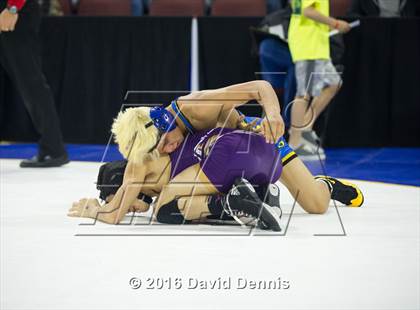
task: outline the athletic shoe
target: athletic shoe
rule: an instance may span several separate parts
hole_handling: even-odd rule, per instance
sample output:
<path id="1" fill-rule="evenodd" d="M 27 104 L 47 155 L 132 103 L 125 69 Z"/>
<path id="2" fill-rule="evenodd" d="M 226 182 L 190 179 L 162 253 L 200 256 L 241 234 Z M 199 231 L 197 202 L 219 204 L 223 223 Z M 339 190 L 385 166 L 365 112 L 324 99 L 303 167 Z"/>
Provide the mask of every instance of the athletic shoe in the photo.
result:
<path id="1" fill-rule="evenodd" d="M 323 181 L 327 184 L 330 190 L 331 194 L 331 199 L 338 201 L 348 206 L 353 207 L 362 207 L 364 200 L 364 196 L 360 189 L 354 184 L 345 181 L 341 181 L 337 179 L 327 176 L 316 176 L 315 179 Z"/>
<path id="2" fill-rule="evenodd" d="M 312 131 L 306 131 L 302 132 L 302 144 L 306 144 L 314 150 L 317 155 L 318 153 L 317 159 L 325 160 L 325 158 L 326 158 L 324 149 L 321 146 L 321 140 L 314 130 L 310 130 Z"/>
<path id="3" fill-rule="evenodd" d="M 236 179 L 232 188 L 226 196 L 225 212 L 242 225 L 244 224 L 239 218 L 239 216 L 248 215 L 258 219 L 261 223 L 261 227 L 265 227 L 277 231 L 281 231 L 280 224 L 280 218 L 278 212 L 278 208 L 269 206 L 269 205 L 261 201 L 254 188 L 246 179 L 240 178 Z"/>
<path id="4" fill-rule="evenodd" d="M 319 136 L 318 136 L 314 130 L 309 130 L 311 131 L 303 131 L 302 134 L 302 138 L 306 140 L 308 142 L 314 145 L 319 146 L 321 145 L 321 140 Z"/>
<path id="5" fill-rule="evenodd" d="M 41 156 L 37 155 L 28 160 L 24 160 L 20 162 L 20 167 L 23 168 L 42 168 L 55 167 L 59 167 L 68 163 L 69 163 L 69 160 L 66 152 L 64 154 L 58 157 L 52 157 L 48 155 L 46 156 Z"/>
<path id="6" fill-rule="evenodd" d="M 233 217 L 224 215 L 226 216 L 209 215 L 204 218 L 197 221 L 197 223 L 201 224 L 214 225 L 231 225 L 236 226 L 239 222 L 241 225 L 252 226 L 257 226 L 258 224 L 256 219 L 255 218 L 245 214 L 238 214 L 239 221 L 235 220 Z"/>
<path id="7" fill-rule="evenodd" d="M 258 195 L 261 200 L 265 203 L 272 207 L 273 207 L 273 209 L 277 214 L 278 218 L 281 219 L 282 215 L 282 210 L 280 204 L 280 188 L 275 184 L 270 184 L 267 186 L 261 186 L 256 189 Z M 261 221 L 258 223 L 261 229 L 266 229 Z"/>
<path id="8" fill-rule="evenodd" d="M 204 224 L 217 225 L 236 225 L 239 223 L 243 225 L 257 226 L 257 219 L 242 212 L 237 212 L 236 216 L 240 219 L 237 221 L 231 216 L 224 211 L 228 209 L 226 205 L 227 195 L 221 195 L 219 194 L 217 195 L 210 196 L 208 203 L 210 214 L 205 217 L 198 220 L 198 223 Z"/>
<path id="9" fill-rule="evenodd" d="M 301 160 L 306 161 L 308 161 L 325 160 L 326 156 L 325 157 L 325 152 L 323 153 L 319 153 L 317 147 L 303 139 L 302 140 L 301 145 L 294 149 L 295 152 Z"/>

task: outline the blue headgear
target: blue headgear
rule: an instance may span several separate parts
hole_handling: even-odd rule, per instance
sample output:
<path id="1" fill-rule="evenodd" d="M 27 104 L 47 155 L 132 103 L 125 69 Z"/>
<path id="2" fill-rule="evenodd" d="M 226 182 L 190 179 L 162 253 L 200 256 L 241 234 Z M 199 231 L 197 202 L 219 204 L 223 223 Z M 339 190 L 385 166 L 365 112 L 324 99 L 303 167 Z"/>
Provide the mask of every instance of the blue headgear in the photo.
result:
<path id="1" fill-rule="evenodd" d="M 175 129 L 176 128 L 176 124 L 174 116 L 168 111 L 164 108 L 160 107 L 153 107 L 150 111 L 149 115 L 152 120 L 155 127 L 161 132 L 166 133 L 171 131 Z"/>

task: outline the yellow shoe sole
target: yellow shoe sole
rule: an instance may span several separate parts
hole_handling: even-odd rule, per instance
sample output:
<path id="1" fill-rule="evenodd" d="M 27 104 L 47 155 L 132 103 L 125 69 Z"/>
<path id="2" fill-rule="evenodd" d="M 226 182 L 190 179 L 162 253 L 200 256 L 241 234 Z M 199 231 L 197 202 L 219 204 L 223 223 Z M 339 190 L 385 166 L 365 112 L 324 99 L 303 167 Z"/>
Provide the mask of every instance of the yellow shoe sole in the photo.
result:
<path id="1" fill-rule="evenodd" d="M 350 186 L 355 189 L 357 193 L 357 197 L 350 201 L 349 207 L 360 207 L 363 205 L 364 201 L 364 196 L 360 189 L 354 184 L 346 181 L 340 180 L 338 180 L 340 182 L 345 185 Z M 328 176 L 320 175 L 319 175 L 316 177 L 328 179 L 330 181 L 334 184 L 336 181 L 336 179 L 332 178 Z"/>
<path id="2" fill-rule="evenodd" d="M 357 197 L 349 202 L 351 202 L 351 204 L 347 206 L 352 207 L 360 207 L 363 205 L 364 201 L 364 196 L 360 189 L 354 184 L 352 184 L 352 183 L 340 180 L 340 182 L 348 186 L 350 186 L 354 188 L 357 192 Z"/>

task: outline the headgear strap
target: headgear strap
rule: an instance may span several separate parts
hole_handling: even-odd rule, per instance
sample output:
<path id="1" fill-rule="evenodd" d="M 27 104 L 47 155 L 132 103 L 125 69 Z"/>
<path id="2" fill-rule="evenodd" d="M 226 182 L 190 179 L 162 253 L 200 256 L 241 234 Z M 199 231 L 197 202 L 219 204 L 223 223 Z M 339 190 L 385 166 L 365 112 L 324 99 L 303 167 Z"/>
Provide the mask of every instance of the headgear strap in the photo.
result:
<path id="1" fill-rule="evenodd" d="M 150 117 L 152 120 L 154 125 L 160 132 L 165 133 L 169 132 L 175 129 L 176 127 L 175 117 L 168 111 L 164 108 L 160 107 L 155 107 L 150 110 Z M 147 127 L 150 124 L 146 124 Z"/>

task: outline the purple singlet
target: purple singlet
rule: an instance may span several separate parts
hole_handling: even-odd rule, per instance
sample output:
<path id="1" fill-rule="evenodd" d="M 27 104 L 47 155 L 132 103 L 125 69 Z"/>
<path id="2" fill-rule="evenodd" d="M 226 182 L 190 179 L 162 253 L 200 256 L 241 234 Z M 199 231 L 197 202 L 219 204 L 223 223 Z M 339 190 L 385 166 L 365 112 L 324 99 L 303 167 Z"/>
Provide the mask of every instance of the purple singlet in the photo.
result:
<path id="1" fill-rule="evenodd" d="M 233 129 L 227 129 L 218 128 L 210 130 L 202 131 L 192 135 L 188 135 L 182 145 L 174 152 L 170 154 L 171 162 L 171 179 L 185 169 L 192 165 L 199 163 L 203 171 L 216 188 L 221 192 L 227 193 L 233 184 L 235 179 L 239 177 L 244 177 L 254 185 L 263 185 L 276 182 L 279 178 L 281 174 L 282 168 L 281 158 L 278 151 L 274 145 L 265 142 L 265 138 L 260 135 L 250 132 Z"/>
<path id="2" fill-rule="evenodd" d="M 194 150 L 199 143 L 204 139 L 208 138 L 208 134 L 217 135 L 222 132 L 222 128 L 216 128 L 216 129 L 200 131 L 196 133 L 192 134 L 188 134 L 185 138 L 182 144 L 173 152 L 169 154 L 171 162 L 171 172 L 170 179 L 174 178 L 177 175 L 185 169 L 191 166 L 200 162 L 200 158 L 195 154 Z M 227 131 L 232 131 L 229 129 L 223 129 L 223 132 L 229 130 Z"/>

